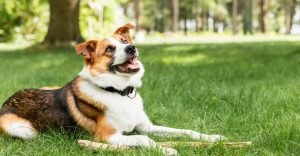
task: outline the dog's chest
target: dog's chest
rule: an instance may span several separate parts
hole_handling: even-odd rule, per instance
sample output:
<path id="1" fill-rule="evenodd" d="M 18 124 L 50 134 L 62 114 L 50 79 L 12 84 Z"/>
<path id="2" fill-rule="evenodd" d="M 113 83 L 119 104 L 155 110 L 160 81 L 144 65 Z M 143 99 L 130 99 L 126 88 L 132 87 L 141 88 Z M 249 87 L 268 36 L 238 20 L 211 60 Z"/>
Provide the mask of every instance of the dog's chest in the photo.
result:
<path id="1" fill-rule="evenodd" d="M 114 127 L 119 131 L 124 132 L 131 132 L 141 121 L 141 120 L 143 113 L 143 106 L 142 101 L 139 95 L 136 96 L 136 97 L 132 99 L 126 96 L 120 96 L 112 98 L 109 102 L 105 103 L 108 109 L 105 113 L 105 117 L 107 118 L 109 124 L 110 124 Z"/>
<path id="2" fill-rule="evenodd" d="M 80 84 L 80 91 L 86 96 L 95 101 L 97 101 L 102 104 L 107 108 L 104 115 L 106 119 L 108 124 L 115 128 L 117 131 L 122 132 L 130 132 L 139 124 L 140 124 L 144 116 L 143 103 L 141 98 L 139 94 L 137 92 L 135 97 L 135 93 L 131 93 L 130 97 L 127 96 L 122 96 L 117 93 L 113 93 L 106 91 L 102 90 L 87 82 L 83 82 L 81 83 Z M 134 98 L 129 98 L 132 97 L 134 97 Z"/>

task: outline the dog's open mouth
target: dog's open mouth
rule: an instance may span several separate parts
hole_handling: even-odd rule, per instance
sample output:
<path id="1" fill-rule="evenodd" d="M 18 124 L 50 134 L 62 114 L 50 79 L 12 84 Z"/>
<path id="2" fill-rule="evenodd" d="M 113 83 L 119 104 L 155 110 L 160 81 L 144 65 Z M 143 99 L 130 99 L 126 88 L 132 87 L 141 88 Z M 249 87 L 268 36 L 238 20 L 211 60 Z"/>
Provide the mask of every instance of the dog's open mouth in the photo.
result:
<path id="1" fill-rule="evenodd" d="M 140 67 L 137 61 L 137 57 L 132 57 L 122 64 L 116 65 L 113 66 L 113 69 L 121 73 L 135 73 L 139 71 L 140 69 Z"/>

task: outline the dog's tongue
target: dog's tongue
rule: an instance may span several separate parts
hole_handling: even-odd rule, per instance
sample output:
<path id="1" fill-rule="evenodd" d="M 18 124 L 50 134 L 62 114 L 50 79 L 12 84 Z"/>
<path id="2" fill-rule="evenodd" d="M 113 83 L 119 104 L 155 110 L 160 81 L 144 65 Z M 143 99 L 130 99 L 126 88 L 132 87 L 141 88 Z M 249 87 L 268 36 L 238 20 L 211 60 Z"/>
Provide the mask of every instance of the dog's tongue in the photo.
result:
<path id="1" fill-rule="evenodd" d="M 128 69 L 139 69 L 139 65 L 136 59 L 137 58 L 133 58 L 133 59 L 128 60 L 128 62 L 124 64 L 123 68 L 124 67 Z"/>

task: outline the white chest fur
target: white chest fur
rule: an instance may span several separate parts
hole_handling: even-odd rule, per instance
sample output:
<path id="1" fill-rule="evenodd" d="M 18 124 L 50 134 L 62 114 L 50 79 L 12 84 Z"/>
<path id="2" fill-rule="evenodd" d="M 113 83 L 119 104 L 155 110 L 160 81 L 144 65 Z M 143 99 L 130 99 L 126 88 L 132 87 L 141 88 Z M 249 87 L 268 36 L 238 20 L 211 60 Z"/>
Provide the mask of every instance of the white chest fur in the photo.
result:
<path id="1" fill-rule="evenodd" d="M 117 93 L 112 93 L 101 89 L 91 83 L 92 82 L 86 81 L 81 81 L 79 84 L 79 88 L 81 92 L 90 98 L 96 101 L 98 101 L 105 105 L 107 108 L 105 115 L 106 118 L 108 123 L 116 129 L 117 131 L 122 132 L 131 132 L 136 126 L 142 122 L 143 116 L 144 115 L 143 104 L 142 100 L 139 94 L 137 93 L 135 98 L 132 99 L 127 96 L 122 96 Z M 130 97 L 134 96 L 135 93 L 131 93 L 134 95 L 129 95 Z"/>

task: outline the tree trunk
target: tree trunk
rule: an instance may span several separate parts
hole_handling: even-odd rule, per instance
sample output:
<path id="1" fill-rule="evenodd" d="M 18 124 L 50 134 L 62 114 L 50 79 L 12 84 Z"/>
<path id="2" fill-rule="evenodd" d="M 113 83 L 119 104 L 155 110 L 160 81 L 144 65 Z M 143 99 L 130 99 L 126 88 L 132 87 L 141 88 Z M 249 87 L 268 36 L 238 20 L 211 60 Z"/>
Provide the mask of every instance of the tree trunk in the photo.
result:
<path id="1" fill-rule="evenodd" d="M 44 43 L 47 44 L 56 46 L 57 45 L 66 45 L 71 44 L 75 42 L 80 42 L 84 40 L 82 36 L 81 36 L 79 24 L 79 8 L 80 0 L 51 0 L 49 1 L 50 5 L 50 21 L 47 34 L 44 40 Z"/>
<path id="2" fill-rule="evenodd" d="M 264 33 L 266 32 L 266 26 L 265 19 L 266 11 L 264 7 L 265 7 L 265 0 L 259 0 L 258 4 L 259 6 L 259 18 L 258 16 L 259 20 L 259 24 L 261 32 Z"/>
<path id="3" fill-rule="evenodd" d="M 209 29 L 208 26 L 208 12 L 204 11 L 206 12 L 202 12 L 203 16 L 202 14 L 202 30 L 207 31 Z"/>
<path id="4" fill-rule="evenodd" d="M 285 22 L 286 32 L 284 33 L 289 34 L 291 33 L 291 31 L 293 21 L 294 13 L 295 15 L 295 10 L 296 0 L 289 0 L 285 6 Z"/>
<path id="5" fill-rule="evenodd" d="M 245 0 L 243 1 L 244 5 L 243 18 L 243 28 L 244 34 L 250 33 L 250 34 L 254 33 L 252 31 L 252 0 Z"/>
<path id="6" fill-rule="evenodd" d="M 196 24 L 196 32 L 199 32 L 201 29 L 201 14 L 200 16 L 201 11 L 200 4 L 199 5 L 199 0 L 196 0 L 195 9 L 195 16 L 196 20 L 195 18 Z"/>
<path id="7" fill-rule="evenodd" d="M 178 22 L 179 16 L 179 1 L 177 0 L 172 0 L 171 2 L 172 6 L 171 10 L 172 20 L 172 30 L 173 32 L 177 32 L 178 30 L 178 26 L 179 20 Z"/>
<path id="8" fill-rule="evenodd" d="M 233 0 L 232 11 L 232 32 L 235 36 L 238 32 L 238 0 Z"/>
<path id="9" fill-rule="evenodd" d="M 121 3 L 121 5 L 123 9 L 124 14 L 127 18 L 128 16 L 128 12 L 129 6 L 131 1 L 128 1 L 124 3 Z"/>
<path id="10" fill-rule="evenodd" d="M 141 17 L 142 14 L 143 4 L 142 0 L 135 0 L 135 12 L 136 28 L 136 32 L 139 32 L 141 28 L 141 19 L 142 15 Z"/>
<path id="11" fill-rule="evenodd" d="M 290 34 L 291 33 L 292 19 L 292 14 L 290 10 L 286 10 L 285 17 L 285 25 L 286 29 L 285 34 Z"/>
<path id="12" fill-rule="evenodd" d="M 187 36 L 187 29 L 188 31 L 187 24 L 187 17 L 185 15 L 184 20 L 184 35 Z"/>

